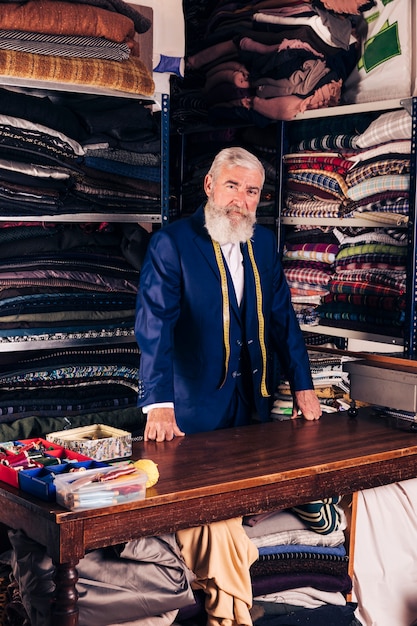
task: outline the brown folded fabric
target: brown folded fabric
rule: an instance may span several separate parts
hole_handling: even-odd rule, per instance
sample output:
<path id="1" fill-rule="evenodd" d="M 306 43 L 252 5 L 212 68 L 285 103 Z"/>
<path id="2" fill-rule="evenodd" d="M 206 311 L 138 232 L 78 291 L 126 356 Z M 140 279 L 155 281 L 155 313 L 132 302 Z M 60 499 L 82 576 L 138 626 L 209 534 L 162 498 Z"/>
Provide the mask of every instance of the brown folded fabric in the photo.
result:
<path id="1" fill-rule="evenodd" d="M 112 41 L 120 43 L 132 40 L 135 34 L 134 24 L 131 19 L 123 15 L 94 6 L 54 0 L 31 0 L 25 4 L 11 3 L 2 4 L 0 15 L 0 28 L 8 30 L 19 30 L 61 35 L 81 35 L 99 37 L 104 37 Z"/>

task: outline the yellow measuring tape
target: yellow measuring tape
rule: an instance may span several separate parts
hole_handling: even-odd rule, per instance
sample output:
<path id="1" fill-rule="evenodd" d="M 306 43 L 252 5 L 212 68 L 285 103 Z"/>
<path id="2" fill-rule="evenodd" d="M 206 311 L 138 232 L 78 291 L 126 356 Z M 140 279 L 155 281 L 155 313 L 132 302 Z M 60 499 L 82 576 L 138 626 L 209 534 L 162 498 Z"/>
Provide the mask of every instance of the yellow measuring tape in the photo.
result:
<path id="1" fill-rule="evenodd" d="M 252 244 L 249 239 L 247 242 L 249 256 L 252 266 L 254 276 L 256 293 L 256 298 L 258 321 L 259 342 L 262 356 L 262 367 L 261 390 L 262 397 L 269 397 L 266 385 L 266 368 L 267 358 L 265 340 L 264 333 L 265 335 L 265 326 L 262 308 L 262 293 L 258 269 L 255 261 Z"/>
<path id="2" fill-rule="evenodd" d="M 212 242 L 221 278 L 222 303 L 223 313 L 223 332 L 225 352 L 224 377 L 223 381 L 220 386 L 220 389 L 224 384 L 227 378 L 230 356 L 230 303 L 226 272 L 220 245 L 217 241 L 212 240 Z M 264 318 L 262 308 L 262 292 L 259 274 L 255 259 L 251 242 L 247 241 L 249 256 L 254 276 L 256 295 L 256 304 L 258 319 L 258 333 L 262 359 L 261 395 L 264 397 L 269 397 L 266 385 L 266 366 L 267 358 L 265 340 L 264 336 L 265 330 Z"/>
<path id="3" fill-rule="evenodd" d="M 220 245 L 217 241 L 212 240 L 217 263 L 220 272 L 223 310 L 223 331 L 225 352 L 224 377 L 223 381 L 220 386 L 220 389 L 224 384 L 227 378 L 230 356 L 230 306 L 226 272 Z"/>

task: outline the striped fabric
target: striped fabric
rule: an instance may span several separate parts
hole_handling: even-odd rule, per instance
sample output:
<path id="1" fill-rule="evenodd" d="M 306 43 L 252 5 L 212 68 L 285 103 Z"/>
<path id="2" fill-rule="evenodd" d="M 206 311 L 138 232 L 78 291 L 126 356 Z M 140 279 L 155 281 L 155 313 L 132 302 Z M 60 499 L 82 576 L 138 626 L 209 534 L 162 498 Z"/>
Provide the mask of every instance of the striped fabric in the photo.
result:
<path id="1" fill-rule="evenodd" d="M 333 196 L 342 200 L 346 197 L 348 190 L 344 177 L 339 174 L 332 172 L 326 172 L 310 170 L 289 172 L 287 178 L 287 185 L 289 189 L 297 189 L 297 185 L 299 184 L 306 188 L 310 188 L 312 194 L 320 196 L 321 192 Z"/>
<path id="2" fill-rule="evenodd" d="M 363 148 L 375 146 L 393 140 L 410 139 L 412 132 L 412 122 L 411 117 L 406 110 L 402 109 L 382 114 L 368 126 L 368 127 L 357 139 L 357 146 Z"/>
<path id="3" fill-rule="evenodd" d="M 330 134 L 304 140 L 294 147 L 294 151 L 319 150 L 319 151 L 326 150 L 353 149 L 358 148 L 357 143 L 358 135 L 342 134 L 344 135 L 333 135 Z"/>
<path id="4" fill-rule="evenodd" d="M 101 37 L 52 35 L 34 32 L 18 31 L 13 31 L 0 29 L 0 49 L 16 50 L 21 52 L 34 53 L 44 55 L 54 55 L 66 57 L 95 58 L 106 59 L 116 61 L 123 61 L 129 58 L 130 54 L 130 47 L 125 43 L 117 43 Z"/>
<path id="5" fill-rule="evenodd" d="M 346 175 L 346 184 L 351 187 L 373 177 L 394 174 L 410 174 L 410 158 L 399 159 L 397 158 L 392 158 L 382 159 L 353 167 Z"/>
<path id="6" fill-rule="evenodd" d="M 342 293 L 338 294 L 330 293 L 323 297 L 323 303 L 334 302 L 343 302 L 352 304 L 357 306 L 379 308 L 387 310 L 405 310 L 406 304 L 405 297 L 401 296 L 390 296 L 374 294 L 352 294 Z"/>
<path id="7" fill-rule="evenodd" d="M 408 246 L 408 236 L 404 229 L 382 228 L 378 229 L 366 230 L 363 232 L 352 232 L 351 229 L 344 229 L 334 228 L 333 233 L 340 243 L 340 247 L 348 245 L 364 243 L 374 243 L 379 242 L 394 245 Z"/>
<path id="8" fill-rule="evenodd" d="M 358 245 L 347 246 L 339 250 L 336 261 L 343 259 L 365 254 L 381 254 L 398 256 L 405 259 L 407 254 L 407 247 L 394 246 L 382 243 L 363 243 Z"/>
<path id="9" fill-rule="evenodd" d="M 327 534 L 333 531 L 340 526 L 341 519 L 339 510 L 336 506 L 340 501 L 342 497 L 336 496 L 336 497 L 313 501 L 296 507 L 292 507 L 291 511 L 303 520 L 308 526 L 312 530 L 321 534 Z"/>
<path id="10" fill-rule="evenodd" d="M 286 278 L 288 282 L 300 283 L 304 283 L 310 285 L 317 285 L 326 286 L 329 282 L 332 276 L 332 274 L 317 270 L 305 268 L 289 268 L 288 270 L 284 270 Z"/>
<path id="11" fill-rule="evenodd" d="M 409 190 L 410 184 L 410 176 L 405 174 L 403 175 L 397 174 L 399 175 L 391 175 L 377 176 L 362 182 L 354 186 L 349 188 L 347 194 L 350 199 L 354 201 L 359 200 L 378 193 L 388 190 L 401 192 Z"/>
<path id="12" fill-rule="evenodd" d="M 342 271 L 337 274 L 338 281 L 367 283 L 389 287 L 401 294 L 406 292 L 406 276 L 405 272 L 399 271 L 386 272 L 385 270 L 371 269 L 365 269 L 367 270 L 346 271 Z M 331 283 L 329 281 L 329 289 Z"/>
<path id="13" fill-rule="evenodd" d="M 390 271 L 405 271 L 406 268 L 404 256 L 385 255 L 373 254 L 364 254 L 338 260 L 335 266 L 335 273 L 339 272 L 343 270 L 359 270 L 376 268 L 374 269 L 382 269 Z"/>
<path id="14" fill-rule="evenodd" d="M 342 293 L 347 294 L 370 294 L 384 297 L 389 296 L 397 296 L 405 294 L 405 289 L 396 289 L 395 287 L 391 287 L 368 282 L 365 276 L 365 280 L 361 280 L 358 278 L 358 274 L 351 273 L 351 281 L 346 280 L 346 275 L 343 280 L 336 278 L 329 281 L 328 288 L 329 292 L 338 294 Z"/>

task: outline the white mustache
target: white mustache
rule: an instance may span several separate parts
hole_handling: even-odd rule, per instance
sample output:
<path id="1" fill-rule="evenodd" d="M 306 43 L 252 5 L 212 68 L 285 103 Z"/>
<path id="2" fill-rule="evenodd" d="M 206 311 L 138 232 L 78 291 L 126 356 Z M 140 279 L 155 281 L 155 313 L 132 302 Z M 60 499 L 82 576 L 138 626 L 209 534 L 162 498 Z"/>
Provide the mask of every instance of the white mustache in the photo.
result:
<path id="1" fill-rule="evenodd" d="M 226 209 L 226 213 L 228 216 L 231 212 L 238 213 L 246 218 L 249 214 L 250 213 L 246 210 L 236 206 L 231 206 Z"/>

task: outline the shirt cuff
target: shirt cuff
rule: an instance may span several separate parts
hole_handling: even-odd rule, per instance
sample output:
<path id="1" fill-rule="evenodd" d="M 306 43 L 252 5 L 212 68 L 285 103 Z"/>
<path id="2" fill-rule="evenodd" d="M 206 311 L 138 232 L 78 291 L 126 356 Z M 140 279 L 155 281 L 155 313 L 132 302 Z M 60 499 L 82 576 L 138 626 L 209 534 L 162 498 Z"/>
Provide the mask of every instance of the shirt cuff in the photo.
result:
<path id="1" fill-rule="evenodd" d="M 155 403 L 142 407 L 142 413 L 147 414 L 151 409 L 156 408 L 174 408 L 174 403 L 172 402 L 163 402 L 159 403 Z"/>

